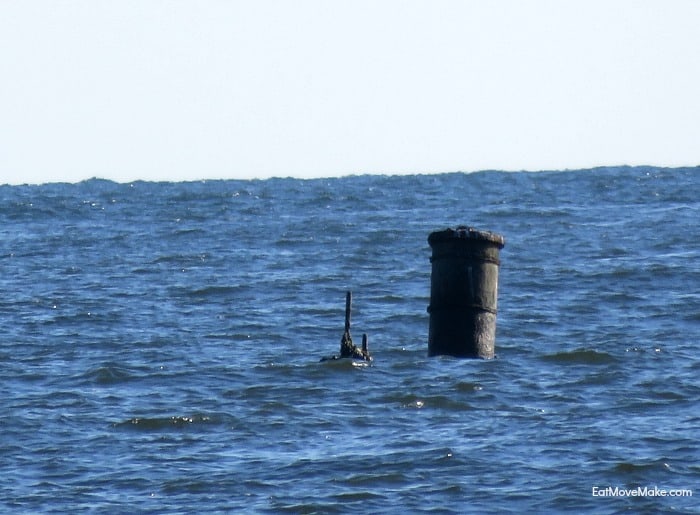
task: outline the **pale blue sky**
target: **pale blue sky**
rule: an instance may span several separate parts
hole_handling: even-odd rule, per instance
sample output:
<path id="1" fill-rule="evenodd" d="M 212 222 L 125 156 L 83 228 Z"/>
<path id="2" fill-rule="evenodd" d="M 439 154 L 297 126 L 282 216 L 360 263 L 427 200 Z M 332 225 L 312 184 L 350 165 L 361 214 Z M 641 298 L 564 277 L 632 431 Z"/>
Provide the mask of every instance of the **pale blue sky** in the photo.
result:
<path id="1" fill-rule="evenodd" d="M 334 0 L 226 1 L 140 0 L 0 0 L 0 183 L 75 181 L 96 176 L 121 181 L 287 176 L 312 177 L 367 173 L 421 173 L 491 169 L 558 169 L 624 164 L 700 165 L 700 0 L 561 1 Z"/>

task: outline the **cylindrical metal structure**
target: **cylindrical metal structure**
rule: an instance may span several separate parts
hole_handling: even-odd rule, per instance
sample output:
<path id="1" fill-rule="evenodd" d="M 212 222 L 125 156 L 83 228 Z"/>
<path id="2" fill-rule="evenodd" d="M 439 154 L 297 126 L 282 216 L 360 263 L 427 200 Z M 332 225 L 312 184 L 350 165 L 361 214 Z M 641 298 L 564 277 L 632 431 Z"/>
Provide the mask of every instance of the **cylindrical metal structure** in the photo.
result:
<path id="1" fill-rule="evenodd" d="M 494 358 L 498 287 L 499 251 L 506 244 L 503 236 L 490 232 L 477 230 L 470 227 L 461 226 L 454 229 L 432 232 L 427 239 L 432 249 L 431 292 L 428 310 L 430 317 L 428 351 L 428 356 L 447 355 L 461 357 Z"/>

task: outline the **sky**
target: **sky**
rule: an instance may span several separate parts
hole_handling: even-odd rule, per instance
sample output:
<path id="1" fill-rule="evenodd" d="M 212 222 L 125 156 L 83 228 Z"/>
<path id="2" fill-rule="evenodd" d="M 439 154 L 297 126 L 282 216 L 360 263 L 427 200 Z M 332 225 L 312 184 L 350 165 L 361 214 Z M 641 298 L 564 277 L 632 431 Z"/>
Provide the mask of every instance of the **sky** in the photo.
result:
<path id="1" fill-rule="evenodd" d="M 96 176 L 117 181 L 287 177 L 326 177 L 356 174 L 396 174 L 464 171 L 569 169 L 620 165 L 697 166 L 700 162 L 700 1 L 694 0 L 345 0 L 0 0 L 0 184 L 75 182 Z"/>

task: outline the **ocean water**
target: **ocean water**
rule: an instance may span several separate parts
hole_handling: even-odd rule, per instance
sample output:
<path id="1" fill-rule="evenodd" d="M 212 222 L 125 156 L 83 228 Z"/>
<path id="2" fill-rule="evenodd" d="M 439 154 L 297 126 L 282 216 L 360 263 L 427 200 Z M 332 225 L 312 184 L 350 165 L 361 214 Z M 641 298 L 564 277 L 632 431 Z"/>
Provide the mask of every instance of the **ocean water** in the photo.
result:
<path id="1" fill-rule="evenodd" d="M 333 179 L 119 184 L 103 180 L 35 186 L 0 186 L 0 506 L 5 512 L 176 513 L 215 512 L 290 513 L 506 513 L 587 511 L 699 513 L 700 479 L 700 169 L 621 168 L 556 172 L 489 172 L 397 177 L 361 176 Z M 504 235 L 499 284 L 496 360 L 470 360 L 427 356 L 430 284 L 429 232 L 465 224 Z M 352 337 L 368 333 L 372 366 L 350 361 L 318 362 L 321 357 L 339 352 L 346 290 L 353 291 Z M 593 496 L 593 488 L 692 489 L 694 496 Z"/>

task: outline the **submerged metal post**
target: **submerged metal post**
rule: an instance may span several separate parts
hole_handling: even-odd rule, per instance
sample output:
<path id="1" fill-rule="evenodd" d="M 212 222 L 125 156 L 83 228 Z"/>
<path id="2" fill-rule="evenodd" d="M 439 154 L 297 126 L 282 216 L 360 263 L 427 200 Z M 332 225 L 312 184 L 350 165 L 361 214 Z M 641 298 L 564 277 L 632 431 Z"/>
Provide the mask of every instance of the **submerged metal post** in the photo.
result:
<path id="1" fill-rule="evenodd" d="M 431 292 L 429 310 L 430 315 L 428 356 L 449 355 L 460 357 L 494 358 L 497 304 L 499 252 L 505 243 L 504 237 L 498 234 L 463 226 L 431 233 L 427 239 L 432 249 Z"/>
<path id="2" fill-rule="evenodd" d="M 349 290 L 346 294 L 344 330 L 340 344 L 340 354 L 338 355 L 321 358 L 321 361 L 335 360 L 345 358 L 359 359 L 366 361 L 372 361 L 373 359 L 368 350 L 368 341 L 366 333 L 362 335 L 362 346 L 360 350 L 353 342 L 350 334 L 352 299 L 352 294 Z"/>
<path id="3" fill-rule="evenodd" d="M 348 291 L 346 294 L 345 318 L 345 324 L 344 331 L 349 334 L 351 319 L 351 314 L 352 296 L 352 292 Z"/>

